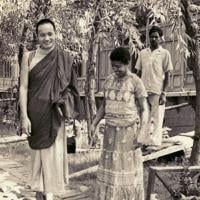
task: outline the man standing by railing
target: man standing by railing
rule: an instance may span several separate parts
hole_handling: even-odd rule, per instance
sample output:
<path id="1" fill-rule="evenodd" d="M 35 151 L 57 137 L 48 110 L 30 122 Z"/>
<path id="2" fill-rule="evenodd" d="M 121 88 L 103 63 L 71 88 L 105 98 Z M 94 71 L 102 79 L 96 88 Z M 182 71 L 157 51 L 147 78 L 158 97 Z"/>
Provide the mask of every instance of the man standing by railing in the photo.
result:
<path id="1" fill-rule="evenodd" d="M 136 72 L 141 78 L 147 91 L 148 95 L 148 100 L 150 112 L 150 117 L 148 130 L 151 132 L 147 134 L 151 137 L 146 136 L 144 137 L 149 138 L 147 141 L 147 145 L 151 145 L 153 150 L 157 146 L 161 145 L 162 141 L 162 131 L 159 125 L 159 121 L 161 117 L 161 113 L 159 111 L 159 105 L 164 105 L 166 101 L 166 91 L 169 81 L 170 73 L 173 69 L 171 58 L 169 51 L 161 47 L 160 42 L 163 35 L 162 29 L 157 26 L 152 26 L 149 32 L 150 47 L 142 50 L 139 55 L 135 68 L 137 72 Z"/>

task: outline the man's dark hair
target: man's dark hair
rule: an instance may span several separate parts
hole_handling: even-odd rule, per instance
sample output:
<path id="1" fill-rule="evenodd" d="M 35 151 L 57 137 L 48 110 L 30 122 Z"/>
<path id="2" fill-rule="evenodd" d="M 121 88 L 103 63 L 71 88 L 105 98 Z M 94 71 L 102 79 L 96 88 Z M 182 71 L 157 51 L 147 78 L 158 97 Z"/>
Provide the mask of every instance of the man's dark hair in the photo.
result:
<path id="1" fill-rule="evenodd" d="M 56 28 L 54 22 L 52 20 L 45 18 L 47 19 L 43 19 L 39 21 L 36 25 L 36 32 L 38 35 L 38 28 L 39 26 L 44 24 L 48 24 L 48 23 L 52 25 L 54 29 L 55 32 L 56 30 Z"/>
<path id="2" fill-rule="evenodd" d="M 149 37 L 152 33 L 157 32 L 161 38 L 163 36 L 163 32 L 161 28 L 157 26 L 152 26 L 149 32 Z"/>
<path id="3" fill-rule="evenodd" d="M 111 61 L 117 61 L 121 62 L 126 65 L 129 63 L 130 59 L 130 54 L 127 48 L 121 47 L 119 47 L 115 49 L 111 52 L 110 57 Z"/>

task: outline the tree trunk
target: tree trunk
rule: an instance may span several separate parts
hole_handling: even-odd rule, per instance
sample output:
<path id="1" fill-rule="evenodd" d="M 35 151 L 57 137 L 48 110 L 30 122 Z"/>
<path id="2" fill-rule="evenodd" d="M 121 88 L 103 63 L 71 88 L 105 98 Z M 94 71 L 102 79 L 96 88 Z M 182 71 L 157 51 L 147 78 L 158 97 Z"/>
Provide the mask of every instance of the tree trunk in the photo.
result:
<path id="1" fill-rule="evenodd" d="M 189 9 L 190 7 L 190 1 L 188 0 L 181 0 L 181 10 L 183 15 L 183 19 L 186 29 L 186 33 L 189 35 L 192 40 L 189 40 L 188 44 L 188 48 L 191 54 L 191 56 L 189 59 L 189 68 L 193 70 L 193 75 L 195 83 L 196 88 L 195 109 L 195 133 L 193 145 L 190 160 L 191 165 L 196 165 L 200 164 L 200 35 L 198 35 L 199 28 L 193 18 L 193 16 Z M 192 41 L 195 40 L 195 42 Z M 194 54 L 192 53 L 195 52 Z"/>
<path id="2" fill-rule="evenodd" d="M 22 33 L 22 37 L 21 37 L 19 49 L 18 58 L 19 67 L 21 67 L 21 63 L 23 55 L 23 45 L 25 41 L 28 28 L 26 25 L 24 25 Z"/>
<path id="3" fill-rule="evenodd" d="M 92 145 L 91 142 L 92 142 L 91 137 L 91 124 L 96 114 L 96 103 L 95 99 L 96 83 L 95 76 L 96 78 L 96 59 L 97 55 L 98 43 L 96 43 L 94 42 L 94 38 L 95 34 L 93 32 L 90 42 L 90 46 L 88 54 L 89 55 L 88 62 L 87 70 L 86 75 L 85 94 L 86 102 L 85 100 L 86 106 L 88 131 L 89 140 L 89 144 Z"/>
<path id="4" fill-rule="evenodd" d="M 98 31 L 99 18 L 100 14 L 100 0 L 97 0 L 96 3 L 95 9 L 96 11 L 96 16 L 94 17 L 93 26 L 94 28 L 92 29 L 91 36 L 89 43 L 88 58 L 86 75 L 85 92 L 85 98 L 87 121 L 89 145 L 91 146 L 93 145 L 92 142 L 91 124 L 96 114 L 96 103 L 95 99 L 96 81 L 96 60 L 99 42 L 99 40 L 97 39 L 95 39 Z"/>
<path id="5" fill-rule="evenodd" d="M 194 67 L 193 68 L 193 74 L 195 82 L 196 90 L 196 97 L 195 114 L 195 134 L 194 139 L 191 156 L 190 159 L 191 165 L 199 165 L 200 163 L 200 48 L 200 36 L 199 34 L 196 38 L 196 63 Z"/>

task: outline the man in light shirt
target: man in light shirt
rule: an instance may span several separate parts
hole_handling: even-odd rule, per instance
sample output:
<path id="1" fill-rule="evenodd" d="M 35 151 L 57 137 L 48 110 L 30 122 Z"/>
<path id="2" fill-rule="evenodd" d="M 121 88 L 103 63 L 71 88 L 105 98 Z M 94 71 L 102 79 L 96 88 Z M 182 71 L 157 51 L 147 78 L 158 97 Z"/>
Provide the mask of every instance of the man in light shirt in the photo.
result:
<path id="1" fill-rule="evenodd" d="M 159 109 L 159 105 L 165 105 L 166 99 L 166 91 L 169 81 L 170 73 L 173 69 L 171 58 L 169 51 L 163 48 L 160 44 L 161 39 L 163 35 L 163 31 L 157 26 L 152 26 L 149 32 L 150 47 L 142 50 L 139 55 L 135 68 L 137 73 L 141 78 L 148 94 L 148 100 L 150 112 L 150 118 L 149 125 L 148 129 L 150 138 L 146 141 L 147 145 L 157 146 L 161 145 L 162 141 L 162 131 L 160 125 L 159 118 L 162 118 Z"/>

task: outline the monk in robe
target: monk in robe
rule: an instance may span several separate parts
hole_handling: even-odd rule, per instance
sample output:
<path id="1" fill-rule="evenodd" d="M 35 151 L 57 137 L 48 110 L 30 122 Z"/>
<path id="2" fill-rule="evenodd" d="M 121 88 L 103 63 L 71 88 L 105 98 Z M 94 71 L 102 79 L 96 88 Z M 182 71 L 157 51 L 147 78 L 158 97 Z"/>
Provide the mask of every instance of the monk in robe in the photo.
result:
<path id="1" fill-rule="evenodd" d="M 66 138 L 64 133 L 65 129 L 64 124 L 66 118 L 74 118 L 78 115 L 79 96 L 76 85 L 76 76 L 72 66 L 73 60 L 69 53 L 65 52 L 55 45 L 56 33 L 55 23 L 48 19 L 43 19 L 37 23 L 36 30 L 39 46 L 36 50 L 29 52 L 25 52 L 22 61 L 20 79 L 20 99 L 21 121 L 22 133 L 28 134 L 28 141 L 31 149 L 32 167 L 32 176 L 30 185 L 32 190 L 36 191 L 36 199 L 43 199 L 52 200 L 54 194 L 63 193 L 65 188 L 64 187 L 67 180 L 65 176 L 67 167 L 65 162 L 66 160 Z"/>

